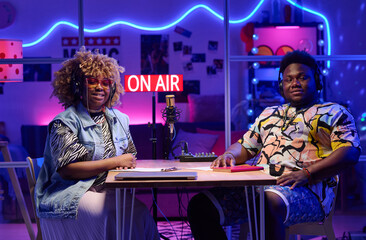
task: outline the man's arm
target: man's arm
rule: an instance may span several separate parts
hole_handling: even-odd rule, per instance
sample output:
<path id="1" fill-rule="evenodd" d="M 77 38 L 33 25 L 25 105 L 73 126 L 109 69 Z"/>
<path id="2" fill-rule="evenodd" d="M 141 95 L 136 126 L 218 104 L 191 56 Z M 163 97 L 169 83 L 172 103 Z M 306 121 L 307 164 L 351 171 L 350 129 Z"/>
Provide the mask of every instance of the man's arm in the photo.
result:
<path id="1" fill-rule="evenodd" d="M 291 185 L 291 189 L 297 186 L 301 186 L 305 184 L 310 181 L 320 181 L 329 177 L 333 176 L 337 174 L 342 170 L 357 163 L 360 155 L 360 150 L 355 147 L 341 147 L 333 152 L 326 158 L 312 165 L 307 168 L 308 172 L 302 171 L 296 171 L 280 176 L 277 180 L 277 184 L 282 186 L 287 185 Z"/>
<path id="2" fill-rule="evenodd" d="M 253 157 L 241 144 L 237 142 L 228 147 L 228 148 L 225 153 L 221 155 L 211 163 L 211 168 L 215 167 L 219 167 L 234 166 L 237 164 L 242 164 Z"/>
<path id="3" fill-rule="evenodd" d="M 317 163 L 312 165 L 307 168 L 311 175 L 311 180 L 321 180 L 333 176 L 337 174 L 342 170 L 350 166 L 354 165 L 358 162 L 360 155 L 360 149 L 353 147 L 341 147 L 333 152 L 327 157 L 321 161 L 317 162 Z"/>

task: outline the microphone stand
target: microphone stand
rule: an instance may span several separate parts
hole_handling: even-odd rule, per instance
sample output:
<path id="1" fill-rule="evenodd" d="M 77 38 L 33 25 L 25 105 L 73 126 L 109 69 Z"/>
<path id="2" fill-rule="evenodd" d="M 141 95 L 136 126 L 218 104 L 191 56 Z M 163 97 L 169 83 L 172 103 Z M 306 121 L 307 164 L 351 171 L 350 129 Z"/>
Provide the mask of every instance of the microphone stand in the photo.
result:
<path id="1" fill-rule="evenodd" d="M 153 92 L 152 101 L 152 138 L 149 139 L 152 141 L 152 159 L 155 160 L 157 159 L 157 154 L 156 147 L 157 143 L 156 132 L 156 101 L 155 92 Z"/>
<path id="2" fill-rule="evenodd" d="M 157 154 L 156 147 L 157 143 L 156 132 L 156 112 L 155 114 L 156 106 L 156 99 L 155 92 L 153 92 L 152 99 L 152 125 L 150 125 L 152 128 L 152 136 L 150 139 L 151 142 L 152 140 L 152 159 L 155 160 L 157 159 Z M 153 193 L 153 197 L 155 201 L 153 205 L 153 217 L 156 224 L 157 226 L 157 200 L 157 188 L 154 188 L 152 189 Z M 163 239 L 168 239 L 168 238 L 159 233 L 160 237 Z"/>
<path id="3" fill-rule="evenodd" d="M 156 99 L 155 92 L 153 92 L 152 99 L 152 123 L 151 128 L 152 126 L 152 136 L 150 139 L 151 142 L 152 140 L 152 159 L 155 160 L 157 159 L 156 148 L 157 143 L 156 132 Z M 156 223 L 157 223 L 157 188 L 154 188 L 152 189 L 153 193 L 153 197 L 155 200 L 155 204 L 153 204 L 153 217 Z"/>

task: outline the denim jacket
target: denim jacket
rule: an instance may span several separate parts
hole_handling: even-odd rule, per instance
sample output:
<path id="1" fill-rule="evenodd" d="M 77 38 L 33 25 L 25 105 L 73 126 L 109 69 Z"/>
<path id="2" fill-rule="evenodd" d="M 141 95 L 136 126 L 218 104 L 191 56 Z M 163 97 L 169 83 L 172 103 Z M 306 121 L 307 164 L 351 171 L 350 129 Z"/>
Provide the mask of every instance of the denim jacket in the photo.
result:
<path id="1" fill-rule="evenodd" d="M 79 201 L 84 194 L 92 185 L 96 177 L 80 180 L 67 180 L 62 178 L 57 171 L 56 166 L 56 159 L 52 156 L 49 135 L 52 124 L 55 120 L 60 120 L 76 134 L 79 140 L 88 150 L 93 160 L 103 159 L 104 147 L 102 132 L 102 128 L 93 121 L 85 107 L 81 103 L 76 106 L 72 106 L 68 108 L 63 112 L 56 116 L 48 126 L 48 134 L 44 154 L 44 163 L 41 168 L 36 184 L 35 191 L 35 199 L 37 215 L 41 218 L 76 218 Z M 117 156 L 123 154 L 126 150 L 128 146 L 129 122 L 128 116 L 117 110 L 106 108 L 105 115 L 110 127 Z"/>

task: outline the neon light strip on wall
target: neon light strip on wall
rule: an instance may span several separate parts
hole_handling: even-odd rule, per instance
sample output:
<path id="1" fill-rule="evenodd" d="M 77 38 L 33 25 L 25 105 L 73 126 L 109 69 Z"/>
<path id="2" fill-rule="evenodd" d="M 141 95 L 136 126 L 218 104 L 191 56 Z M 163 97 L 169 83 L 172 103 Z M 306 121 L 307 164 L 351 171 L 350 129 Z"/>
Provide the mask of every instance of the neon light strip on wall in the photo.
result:
<path id="1" fill-rule="evenodd" d="M 331 45 L 330 30 L 329 23 L 326 17 L 320 13 L 317 12 L 307 8 L 299 5 L 291 0 L 288 0 L 286 1 L 298 8 L 300 8 L 300 9 L 310 13 L 316 15 L 320 17 L 324 20 L 326 27 L 327 43 L 328 41 L 327 50 L 327 54 L 328 56 L 331 55 Z M 330 61 L 327 61 L 327 67 L 330 68 Z"/>
<path id="2" fill-rule="evenodd" d="M 164 26 L 158 27 L 151 27 L 143 26 L 132 23 L 125 21 L 116 21 L 109 24 L 105 26 L 99 28 L 93 29 L 84 28 L 84 32 L 93 33 L 103 31 L 117 25 L 124 25 L 129 26 L 136 29 L 147 31 L 158 31 L 165 30 L 174 26 L 180 22 L 184 19 L 195 10 L 202 9 L 206 10 L 213 15 L 222 21 L 225 18 L 213 10 L 209 7 L 203 4 L 198 4 L 191 8 L 180 17 L 176 20 L 171 23 Z M 330 30 L 329 23 L 326 17 L 323 15 L 308 8 L 303 7 L 295 3 L 291 0 L 285 0 L 294 6 L 312 14 L 316 15 L 320 17 L 324 20 L 326 27 L 326 32 L 328 44 L 327 47 L 327 55 L 331 55 L 331 47 Z M 35 41 L 28 43 L 24 43 L 23 46 L 25 48 L 34 46 L 42 41 L 46 38 L 59 26 L 64 25 L 71 27 L 78 30 L 78 26 L 70 22 L 64 21 L 59 21 L 50 28 L 45 34 Z M 264 2 L 264 0 L 260 0 L 259 2 L 249 15 L 241 19 L 235 20 L 229 20 L 229 23 L 233 24 L 237 24 L 245 22 L 249 20 L 260 8 Z M 331 63 L 328 60 L 328 69 Z"/>
<path id="3" fill-rule="evenodd" d="M 191 8 L 180 17 L 176 20 L 171 23 L 161 27 L 148 27 L 139 25 L 125 21 L 116 21 L 109 24 L 105 26 L 100 28 L 92 29 L 84 28 L 84 32 L 93 33 L 99 32 L 107 29 L 117 25 L 124 25 L 129 26 L 136 29 L 148 31 L 158 31 L 165 30 L 174 26 L 180 22 L 184 19 L 191 13 L 196 10 L 201 8 L 206 10 L 213 15 L 219 19 L 223 21 L 225 19 L 221 15 L 216 12 L 209 7 L 203 4 L 199 4 Z M 55 24 L 41 37 L 37 40 L 33 42 L 29 43 L 24 43 L 22 47 L 30 47 L 35 45 L 41 42 L 53 32 L 57 27 L 61 25 L 65 25 L 73 28 L 78 29 L 78 25 L 65 21 L 60 21 Z M 236 24 L 244 22 L 250 19 L 258 10 L 264 2 L 264 0 L 261 0 L 251 13 L 248 16 L 238 20 L 230 20 L 229 23 Z"/>

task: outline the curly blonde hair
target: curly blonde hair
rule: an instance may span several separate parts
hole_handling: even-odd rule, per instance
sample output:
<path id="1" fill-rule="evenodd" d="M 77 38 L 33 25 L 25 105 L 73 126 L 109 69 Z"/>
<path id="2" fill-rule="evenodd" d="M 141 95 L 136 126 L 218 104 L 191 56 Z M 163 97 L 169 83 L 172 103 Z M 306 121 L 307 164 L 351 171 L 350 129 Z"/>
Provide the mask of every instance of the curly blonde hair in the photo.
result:
<path id="1" fill-rule="evenodd" d="M 53 90 L 51 97 L 56 96 L 64 107 L 67 108 L 80 102 L 80 96 L 75 95 L 75 85 L 79 85 L 80 90 L 83 89 L 85 76 L 97 77 L 101 75 L 112 80 L 115 85 L 115 92 L 112 99 L 106 103 L 106 107 L 112 107 L 120 104 L 119 97 L 120 99 L 120 94 L 124 94 L 124 89 L 121 83 L 120 73 L 124 73 L 124 68 L 118 65 L 117 61 L 115 59 L 102 54 L 97 50 L 93 52 L 85 50 L 85 47 L 81 47 L 79 51 L 74 56 L 74 58 L 67 60 L 62 63 L 62 67 L 59 71 L 55 72 L 55 80 L 52 82 Z"/>

